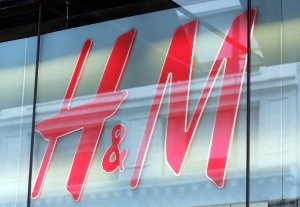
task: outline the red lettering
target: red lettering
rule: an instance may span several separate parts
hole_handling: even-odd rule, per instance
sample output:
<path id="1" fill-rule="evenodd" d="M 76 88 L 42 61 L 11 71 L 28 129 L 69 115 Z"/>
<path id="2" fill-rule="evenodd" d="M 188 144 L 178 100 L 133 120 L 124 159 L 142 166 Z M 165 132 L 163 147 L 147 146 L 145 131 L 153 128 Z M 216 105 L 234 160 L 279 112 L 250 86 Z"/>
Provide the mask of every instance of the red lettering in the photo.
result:
<path id="1" fill-rule="evenodd" d="M 167 89 L 167 83 L 170 82 L 170 99 L 165 138 L 165 153 L 167 164 L 175 175 L 180 175 L 195 133 L 215 82 L 223 68 L 224 73 L 211 142 L 207 167 L 207 176 L 220 188 L 224 186 L 225 179 L 235 125 L 237 118 L 243 80 L 246 71 L 247 45 L 247 14 L 245 11 L 234 19 L 227 33 L 208 76 L 194 112 L 188 124 L 188 114 L 189 94 L 190 82 L 192 77 L 193 61 L 197 32 L 198 20 L 193 20 L 177 28 L 171 41 L 157 86 L 136 160 L 130 185 L 133 189 L 138 187 L 142 171 L 164 96 Z M 36 124 L 36 130 L 49 142 L 39 170 L 32 194 L 33 199 L 37 198 L 40 194 L 59 138 L 76 131 L 82 129 L 80 140 L 76 151 L 67 183 L 67 189 L 75 200 L 79 202 L 87 177 L 106 119 L 114 115 L 127 96 L 127 91 L 117 91 L 118 86 L 126 65 L 136 33 L 135 29 L 131 30 L 122 35 L 117 39 L 105 68 L 94 100 L 81 106 L 70 108 L 71 101 L 75 95 L 86 61 L 92 46 L 91 39 L 85 42 L 77 62 L 59 113 L 52 117 Z M 102 167 L 106 172 L 124 171 L 123 163 L 128 153 L 127 149 L 120 151 L 119 145 L 126 133 L 124 125 L 116 125 L 112 132 L 112 145 L 103 156 Z M 256 10 L 252 9 L 251 14 L 251 37 L 255 24 Z"/>
<path id="2" fill-rule="evenodd" d="M 74 72 L 65 95 L 63 103 L 59 113 L 52 117 L 36 124 L 36 130 L 40 133 L 42 137 L 48 141 L 48 145 L 32 192 L 32 198 L 35 199 L 40 195 L 42 188 L 58 139 L 72 132 L 83 129 L 72 165 L 67 184 L 67 189 L 75 200 L 79 201 L 84 187 L 89 170 L 91 164 L 101 135 L 105 120 L 115 114 L 127 95 L 127 91 L 117 91 L 120 80 L 123 74 L 136 32 L 135 30 L 130 30 L 122 35 L 117 39 L 105 68 L 94 100 L 86 104 L 73 108 L 69 108 L 71 102 L 74 96 L 84 68 L 85 63 L 92 45 L 92 41 L 88 40 L 85 42 L 74 70 Z"/>
<path id="3" fill-rule="evenodd" d="M 223 187 L 233 134 L 237 117 L 239 103 L 244 74 L 246 70 L 247 42 L 247 13 L 245 12 L 235 18 L 227 33 L 223 43 L 210 72 L 197 105 L 189 124 L 187 123 L 189 90 L 192 73 L 192 67 L 198 22 L 195 20 L 187 23 L 179 27 L 175 32 L 170 45 L 150 110 L 146 126 L 137 156 L 131 182 L 131 188 L 137 188 L 139 183 L 142 171 L 156 122 L 167 86 L 167 82 L 171 82 L 169 112 L 167 122 L 167 127 L 165 137 L 166 159 L 167 163 L 171 169 L 176 175 L 180 175 L 187 154 L 191 145 L 196 130 L 217 77 L 223 67 L 224 70 L 223 83 L 220 96 L 212 138 L 208 163 L 207 168 L 207 176 L 219 187 Z M 253 8 L 252 12 L 251 27 L 253 31 L 256 13 Z M 184 101 L 177 100 L 184 99 Z"/>
<path id="4" fill-rule="evenodd" d="M 128 153 L 127 149 L 120 151 L 120 147 L 119 146 L 121 142 L 124 138 L 126 134 L 126 128 L 122 125 L 118 124 L 113 128 L 112 133 L 112 144 L 105 154 L 104 155 L 102 162 L 102 166 L 103 170 L 109 173 L 112 173 L 119 169 L 121 172 L 125 170 L 124 169 L 123 163 Z"/>

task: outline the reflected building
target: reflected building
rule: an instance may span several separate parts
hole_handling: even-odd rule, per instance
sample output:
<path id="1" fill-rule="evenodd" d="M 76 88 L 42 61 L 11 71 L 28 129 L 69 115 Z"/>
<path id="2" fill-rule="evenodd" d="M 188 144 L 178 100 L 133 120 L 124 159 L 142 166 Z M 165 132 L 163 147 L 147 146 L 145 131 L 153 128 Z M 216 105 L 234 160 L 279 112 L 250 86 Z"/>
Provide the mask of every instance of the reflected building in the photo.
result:
<path id="1" fill-rule="evenodd" d="M 236 67 L 242 68 L 247 57 L 235 51 L 248 49 L 239 43 L 248 38 L 241 36 L 243 25 L 242 20 L 233 31 L 238 38 L 232 40 L 226 36 L 235 18 L 248 10 L 247 0 L 226 0 L 152 1 L 124 3 L 118 1 L 115 6 L 105 2 L 106 9 L 99 9 L 100 3 L 75 1 L 54 4 L 37 1 L 18 6 L 21 10 L 37 17 L 37 4 L 45 5 L 40 9 L 44 18 L 40 25 L 41 39 L 32 33 L 37 28 L 24 22 L 24 32 L 19 32 L 20 25 L 10 28 L 8 18 L 0 46 L 0 131 L 0 207 L 15 206 L 75 206 L 152 206 L 190 206 L 233 207 L 245 206 L 246 194 L 250 195 L 250 206 L 262 207 L 299 206 L 299 186 L 300 158 L 298 154 L 299 138 L 299 98 L 300 42 L 299 35 L 300 21 L 299 16 L 300 2 L 295 0 L 252 0 L 251 4 L 258 12 L 250 50 L 251 54 L 250 64 L 242 82 L 239 78 L 242 72 L 226 77 L 226 63 L 235 59 Z M 87 105 L 95 99 L 96 92 L 118 37 L 129 31 L 135 31 L 136 35 L 123 64 L 124 73 L 116 82 L 116 90 L 104 95 L 110 96 L 118 91 L 127 91 L 128 95 L 115 114 L 106 119 L 95 153 L 89 166 L 80 201 L 76 202 L 67 190 L 71 169 L 84 127 L 69 131 L 58 139 L 40 194 L 34 198 L 28 194 L 29 182 L 32 193 L 49 142 L 37 130 L 32 134 L 32 120 L 37 124 L 49 119 L 62 111 L 63 99 L 75 70 L 74 65 L 80 61 L 79 54 L 88 38 L 93 43 L 83 62 L 84 71 L 75 84 L 76 94 L 72 94 L 69 109 Z M 217 62 L 218 55 L 224 43 L 230 43 L 234 49 L 226 51 L 226 60 L 220 66 L 216 80 L 205 104 L 202 116 L 193 135 L 191 144 L 182 142 L 189 145 L 180 176 L 173 173 L 166 157 L 166 134 L 170 115 L 174 120 L 187 112 L 185 125 L 189 126 L 213 65 Z M 238 113 L 234 120 L 233 140 L 229 148 L 229 161 L 225 171 L 225 185 L 221 187 L 213 183 L 206 174 L 218 110 L 225 110 L 234 106 L 229 97 L 236 93 L 233 88 L 238 82 L 242 83 L 238 106 Z M 190 86 L 186 81 L 171 82 L 177 75 L 171 75 L 161 103 L 154 100 L 157 88 L 165 83 L 158 84 L 176 32 L 178 28 L 196 19 L 199 24 L 194 36 L 191 65 L 192 71 Z M 125 170 L 108 173 L 103 169 L 103 158 L 113 144 L 113 128 L 120 124 L 126 128 L 126 135 L 119 145 L 119 152 L 127 148 L 128 154 L 123 162 Z M 65 121 L 49 125 L 48 131 L 57 131 L 81 125 L 86 127 L 98 125 L 98 117 L 87 119 L 77 119 L 83 115 L 101 111 L 110 110 L 109 106 L 94 107 L 90 106 L 66 114 Z M 151 105 L 159 106 L 157 119 L 151 135 L 143 166 L 137 166 L 137 158 L 148 123 Z M 139 186 L 135 189 L 130 188 L 134 170 L 141 167 L 142 171 Z M 3 10 L 3 19 L 11 10 L 13 18 L 19 18 L 13 6 Z M 250 157 L 247 157 L 247 126 L 250 130 Z M 247 96 L 250 92 L 250 122 L 247 123 Z M 64 14 L 66 8 L 71 18 L 62 18 L 60 13 Z M 171 59 L 180 63 L 176 54 L 170 54 Z M 247 76 L 250 76 L 250 91 L 247 91 Z M 190 35 L 186 27 L 181 38 Z M 225 100 L 220 104 L 222 86 Z M 178 50 L 180 55 L 184 56 L 188 51 Z M 112 163 L 116 158 L 116 154 L 108 158 Z M 174 107 L 171 115 L 169 106 L 172 101 Z M 246 191 L 247 180 L 250 184 L 250 192 Z M 107 86 L 115 82 L 111 76 Z M 246 166 L 246 160 L 250 158 L 250 168 Z M 33 146 L 33 156 L 30 160 L 31 146 Z M 189 91 L 188 100 L 186 96 L 186 85 Z M 246 176 L 247 170 L 250 174 L 250 181 Z M 82 11 L 89 5 L 89 12 Z M 38 68 L 38 80 L 34 74 Z M 107 102 L 112 103 L 113 99 L 108 98 Z M 38 90 L 34 100 L 34 90 Z M 83 152 L 90 151 L 88 146 Z M 38 21 L 30 19 L 32 24 Z M 36 113 L 33 120 L 33 109 Z"/>

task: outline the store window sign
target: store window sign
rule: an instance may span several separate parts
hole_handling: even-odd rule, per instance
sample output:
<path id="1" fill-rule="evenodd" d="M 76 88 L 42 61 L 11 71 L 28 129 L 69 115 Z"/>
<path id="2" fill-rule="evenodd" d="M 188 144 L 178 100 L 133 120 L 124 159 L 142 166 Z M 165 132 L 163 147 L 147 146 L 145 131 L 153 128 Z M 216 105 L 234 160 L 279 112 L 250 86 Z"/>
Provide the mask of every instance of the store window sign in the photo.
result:
<path id="1" fill-rule="evenodd" d="M 170 82 L 170 90 L 169 109 L 165 134 L 165 154 L 166 162 L 175 175 L 180 176 L 186 156 L 192 143 L 193 138 L 215 82 L 220 72 L 224 69 L 223 80 L 209 153 L 206 175 L 218 188 L 223 188 L 235 125 L 237 118 L 240 96 L 246 69 L 247 47 L 247 12 L 243 12 L 239 16 L 235 17 L 224 39 L 207 79 L 190 122 L 187 121 L 190 83 L 192 77 L 193 61 L 197 30 L 199 24 L 198 20 L 193 20 L 177 28 L 173 36 L 164 62 L 143 135 L 136 158 L 130 185 L 132 189 L 137 188 L 142 177 L 142 172 L 148 149 L 151 142 L 152 135 L 167 87 L 167 83 Z M 131 51 L 136 34 L 136 30 L 132 29 L 118 37 L 114 45 L 94 99 L 90 102 L 79 106 L 70 108 L 70 104 L 76 92 L 87 59 L 93 43 L 89 38 L 84 44 L 65 95 L 60 111 L 54 116 L 36 124 L 36 131 L 49 142 L 39 170 L 32 193 L 32 198 L 35 199 L 39 197 L 53 156 L 58 139 L 78 130 L 83 130 L 80 139 L 71 168 L 67 183 L 67 190 L 76 202 L 80 200 L 86 181 L 88 173 L 100 139 L 105 121 L 116 113 L 129 93 L 125 90 L 118 90 L 119 83 L 125 70 L 127 61 Z M 112 144 L 104 154 L 102 161 L 102 169 L 109 173 L 125 170 L 123 164 L 130 149 L 120 149 L 120 144 L 125 137 L 127 127 L 119 124 L 112 129 Z M 255 26 L 256 9 L 251 9 L 251 37 Z M 180 85 L 180 96 L 184 101 L 176 101 L 179 95 L 177 91 Z M 184 113 L 178 113 L 178 109 L 184 109 Z"/>

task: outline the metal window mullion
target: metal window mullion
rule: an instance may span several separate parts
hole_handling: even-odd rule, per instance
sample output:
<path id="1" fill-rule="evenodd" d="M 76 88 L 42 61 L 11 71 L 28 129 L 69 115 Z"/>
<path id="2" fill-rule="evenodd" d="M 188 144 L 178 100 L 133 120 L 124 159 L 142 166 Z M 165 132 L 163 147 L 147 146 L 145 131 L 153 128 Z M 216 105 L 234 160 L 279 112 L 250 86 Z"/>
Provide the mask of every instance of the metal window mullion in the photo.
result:
<path id="1" fill-rule="evenodd" d="M 28 179 L 28 183 L 27 202 L 27 207 L 30 207 L 31 203 L 31 193 L 32 173 L 33 163 L 34 143 L 34 139 L 35 125 L 36 107 L 37 97 L 38 77 L 39 62 L 40 56 L 40 51 L 41 31 L 41 26 L 42 8 L 42 4 L 40 1 L 39 6 L 38 25 L 37 34 L 37 38 L 36 57 L 35 73 L 34 82 L 34 89 L 33 102 L 32 121 L 31 134 L 30 153 L 29 170 Z"/>

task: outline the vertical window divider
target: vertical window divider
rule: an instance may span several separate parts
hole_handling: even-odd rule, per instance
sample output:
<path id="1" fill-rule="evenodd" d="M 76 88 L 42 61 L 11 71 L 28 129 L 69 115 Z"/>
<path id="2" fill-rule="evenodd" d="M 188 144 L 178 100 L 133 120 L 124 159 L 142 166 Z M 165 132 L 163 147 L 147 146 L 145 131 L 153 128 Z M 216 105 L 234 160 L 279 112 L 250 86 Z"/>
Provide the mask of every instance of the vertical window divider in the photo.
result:
<path id="1" fill-rule="evenodd" d="M 32 176 L 33 160 L 34 146 L 34 142 L 35 122 L 36 110 L 37 94 L 38 78 L 38 74 L 40 55 L 40 51 L 41 31 L 41 26 L 42 8 L 42 4 L 40 1 L 39 6 L 38 23 L 37 34 L 37 38 L 36 57 L 35 71 L 34 82 L 34 89 L 33 102 L 32 121 L 31 133 L 30 152 L 29 170 L 28 179 L 28 183 L 27 202 L 27 207 L 30 207 L 31 205 L 31 190 Z"/>
<path id="2" fill-rule="evenodd" d="M 247 11 L 248 9 L 247 15 L 248 13 L 247 22 L 247 102 L 247 106 L 246 117 L 247 115 L 246 122 L 246 207 L 250 207 L 250 148 L 250 127 L 251 109 L 250 111 L 251 105 L 251 0 L 247 0 Z"/>

